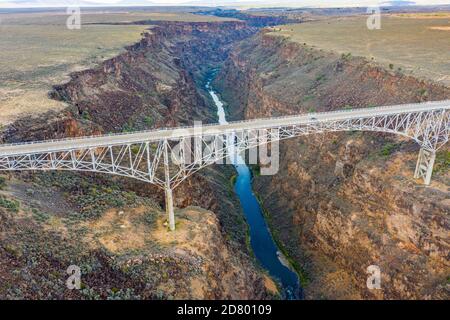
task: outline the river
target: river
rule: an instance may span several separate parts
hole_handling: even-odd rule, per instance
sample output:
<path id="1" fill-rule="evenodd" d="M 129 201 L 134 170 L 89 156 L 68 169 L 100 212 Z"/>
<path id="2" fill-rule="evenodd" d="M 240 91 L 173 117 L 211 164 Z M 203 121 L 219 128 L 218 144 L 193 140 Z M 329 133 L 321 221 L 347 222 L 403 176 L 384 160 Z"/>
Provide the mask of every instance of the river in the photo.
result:
<path id="1" fill-rule="evenodd" d="M 250 241 L 252 249 L 258 261 L 268 272 L 273 278 L 277 279 L 281 286 L 281 296 L 285 299 L 293 300 L 301 298 L 298 275 L 286 266 L 286 260 L 277 247 L 267 225 L 259 203 L 252 189 L 252 175 L 251 171 L 241 156 L 237 154 L 231 161 L 237 172 L 237 178 L 234 187 L 234 189 L 240 200 L 250 231 Z M 226 125 L 227 121 L 223 103 L 211 86 L 212 77 L 210 77 L 205 86 L 213 100 L 217 108 L 218 122 Z M 226 139 L 231 142 L 235 139 L 231 136 Z M 229 150 L 231 154 L 233 150 Z"/>

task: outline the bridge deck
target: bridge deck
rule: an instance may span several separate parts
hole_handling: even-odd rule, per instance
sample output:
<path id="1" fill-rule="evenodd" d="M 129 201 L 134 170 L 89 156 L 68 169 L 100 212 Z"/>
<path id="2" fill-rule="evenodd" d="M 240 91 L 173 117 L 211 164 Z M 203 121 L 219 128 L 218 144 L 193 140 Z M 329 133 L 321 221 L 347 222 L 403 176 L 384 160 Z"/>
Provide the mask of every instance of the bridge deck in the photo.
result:
<path id="1" fill-rule="evenodd" d="M 7 156 L 46 152 L 52 152 L 105 146 L 137 143 L 145 141 L 158 141 L 172 138 L 191 137 L 197 134 L 207 135 L 222 134 L 228 132 L 250 129 L 267 129 L 282 126 L 299 125 L 311 123 L 372 117 L 374 116 L 387 115 L 443 109 L 450 109 L 450 100 L 431 102 L 412 104 L 388 106 L 335 111 L 331 112 L 313 113 L 291 116 L 240 121 L 231 122 L 223 125 L 216 124 L 208 125 L 204 125 L 200 133 L 195 130 L 194 127 L 186 127 L 170 128 L 148 131 L 143 131 L 132 133 L 107 135 L 88 137 L 81 137 L 57 140 L 53 140 L 25 143 L 5 145 L 0 146 L 0 156 Z"/>

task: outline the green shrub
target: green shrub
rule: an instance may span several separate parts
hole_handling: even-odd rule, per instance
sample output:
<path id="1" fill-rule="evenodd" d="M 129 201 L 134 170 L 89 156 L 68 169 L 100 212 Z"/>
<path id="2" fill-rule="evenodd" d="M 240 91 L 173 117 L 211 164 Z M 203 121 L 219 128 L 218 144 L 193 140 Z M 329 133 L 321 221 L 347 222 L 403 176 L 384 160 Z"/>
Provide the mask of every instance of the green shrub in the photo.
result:
<path id="1" fill-rule="evenodd" d="M 125 192 L 115 189 L 104 187 L 91 187 L 84 191 L 79 191 L 75 193 L 71 193 L 69 196 L 70 200 L 74 202 L 78 207 L 82 218 L 88 219 L 93 218 L 98 218 L 106 209 L 113 208 L 121 208 L 127 206 L 134 206 L 137 201 L 137 195 L 133 192 Z"/>
<path id="2" fill-rule="evenodd" d="M 343 60 L 349 60 L 351 58 L 352 54 L 350 53 L 343 53 L 341 56 Z"/>
<path id="3" fill-rule="evenodd" d="M 135 131 L 133 125 L 129 123 L 127 123 L 123 126 L 123 130 L 121 130 L 125 133 L 131 132 Z"/>
<path id="4" fill-rule="evenodd" d="M 1 196 L 0 197 L 0 207 L 4 208 L 11 212 L 17 213 L 19 211 L 20 205 L 18 201 L 13 200 L 9 200 Z"/>
<path id="5" fill-rule="evenodd" d="M 257 176 L 256 177 L 261 175 L 261 169 L 260 165 L 251 165 L 250 168 L 253 175 L 253 176 Z M 236 181 L 237 177 L 237 175 L 235 179 Z"/>
<path id="6" fill-rule="evenodd" d="M 303 97 L 303 102 L 306 102 L 311 100 L 314 99 L 314 95 L 307 95 Z"/>
<path id="7" fill-rule="evenodd" d="M 101 296 L 92 288 L 86 287 L 83 283 L 80 292 L 83 297 L 88 300 L 100 300 L 101 298 Z"/>
<path id="8" fill-rule="evenodd" d="M 90 121 L 92 120 L 92 119 L 88 111 L 86 110 L 85 109 L 82 113 L 82 115 L 81 115 L 83 119 Z"/>
<path id="9" fill-rule="evenodd" d="M 132 145 L 131 148 L 131 152 L 135 155 L 137 155 L 139 153 L 140 147 L 139 145 Z"/>
<path id="10" fill-rule="evenodd" d="M 107 291 L 107 300 L 139 300 L 142 298 L 137 294 L 135 293 L 134 289 L 127 288 L 126 290 L 115 288 L 113 288 Z"/>
<path id="11" fill-rule="evenodd" d="M 42 212 L 34 208 L 33 207 L 32 211 L 34 219 L 39 222 L 44 222 L 48 220 L 50 218 L 48 214 L 44 212 Z"/>
<path id="12" fill-rule="evenodd" d="M 235 184 L 237 179 L 237 175 L 235 174 L 233 174 L 230 179 L 230 183 L 233 188 Z"/>
<path id="13" fill-rule="evenodd" d="M 144 220 L 145 224 L 152 228 L 153 228 L 156 226 L 156 222 L 158 217 L 156 213 L 151 211 L 149 211 L 144 214 Z"/>
<path id="14" fill-rule="evenodd" d="M 422 96 L 426 96 L 428 93 L 429 92 L 425 89 L 423 88 L 419 90 L 419 95 Z"/>
<path id="15" fill-rule="evenodd" d="M 436 157 L 435 161 L 434 170 L 437 173 L 441 173 L 449 172 L 450 170 L 450 151 L 443 150 L 436 153 Z"/>
<path id="16" fill-rule="evenodd" d="M 144 122 L 147 126 L 151 127 L 153 125 L 154 121 L 152 117 L 151 116 L 147 116 L 145 117 L 144 118 Z"/>
<path id="17" fill-rule="evenodd" d="M 3 190 L 6 186 L 6 179 L 5 177 L 1 177 L 0 175 L 0 190 Z"/>
<path id="18" fill-rule="evenodd" d="M 380 152 L 380 155 L 384 157 L 387 157 L 393 153 L 396 147 L 396 144 L 392 143 L 386 143 L 382 148 Z"/>
<path id="19" fill-rule="evenodd" d="M 97 218 L 101 216 L 105 210 L 113 208 L 134 207 L 145 202 L 146 205 L 153 205 L 153 203 L 147 203 L 145 199 L 138 196 L 133 191 L 124 191 L 120 189 L 120 185 L 116 184 L 113 180 L 98 180 L 98 177 L 81 176 L 74 173 L 63 173 L 49 172 L 36 174 L 35 178 L 37 183 L 41 185 L 51 186 L 59 188 L 69 202 L 73 204 L 77 209 L 77 213 L 72 216 L 74 220 L 80 219 L 88 219 Z"/>
<path id="20" fill-rule="evenodd" d="M 316 77 L 316 81 L 319 82 L 323 80 L 325 80 L 325 75 L 321 74 L 323 75 L 318 75 L 320 76 Z"/>

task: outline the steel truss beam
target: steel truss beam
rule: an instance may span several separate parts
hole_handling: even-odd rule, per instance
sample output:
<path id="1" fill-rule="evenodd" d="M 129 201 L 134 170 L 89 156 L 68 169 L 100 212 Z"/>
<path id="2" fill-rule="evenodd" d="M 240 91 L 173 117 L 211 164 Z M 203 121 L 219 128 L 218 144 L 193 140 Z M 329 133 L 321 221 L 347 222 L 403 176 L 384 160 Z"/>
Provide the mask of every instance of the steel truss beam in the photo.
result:
<path id="1" fill-rule="evenodd" d="M 450 109 L 444 108 L 427 111 L 407 112 L 395 114 L 380 114 L 362 117 L 351 117 L 347 119 L 319 121 L 311 113 L 309 122 L 290 125 L 277 125 L 276 120 L 272 124 L 262 128 L 248 128 L 211 134 L 201 129 L 193 135 L 188 135 L 171 139 L 162 139 L 158 141 L 144 139 L 138 142 L 91 147 L 15 155 L 11 154 L 0 156 L 0 171 L 35 170 L 62 170 L 104 173 L 128 177 L 156 185 L 166 191 L 166 210 L 168 210 L 170 229 L 176 228 L 173 216 L 172 190 L 188 177 L 202 168 L 215 163 L 222 163 L 226 159 L 234 158 L 238 154 L 245 155 L 246 150 L 257 148 L 273 142 L 305 135 L 330 132 L 351 131 L 366 131 L 392 133 L 411 138 L 421 146 L 414 178 L 424 178 L 425 185 L 430 183 L 436 151 L 449 141 L 450 123 Z"/>
<path id="2" fill-rule="evenodd" d="M 118 145 L 109 145 L 83 149 L 73 149 L 61 151 L 36 153 L 21 155 L 0 156 L 0 170 L 6 171 L 27 170 L 61 170 L 84 171 L 113 174 L 132 178 L 157 185 L 162 188 L 167 188 L 167 178 L 164 171 L 165 165 L 163 158 L 167 150 L 170 162 L 171 173 L 169 177 L 170 187 L 174 188 L 195 172 L 211 164 L 220 163 L 236 154 L 244 154 L 246 150 L 256 148 L 269 143 L 299 136 L 320 133 L 346 131 L 366 131 L 392 133 L 411 138 L 421 146 L 420 160 L 424 158 L 425 154 L 433 154 L 449 140 L 450 124 L 450 113 L 448 109 L 424 112 L 408 113 L 392 115 L 381 115 L 363 118 L 354 118 L 336 121 L 312 121 L 307 124 L 283 126 L 275 126 L 259 129 L 247 129 L 211 135 L 206 131 L 194 137 L 187 137 L 157 141 L 143 141 L 138 143 Z"/>

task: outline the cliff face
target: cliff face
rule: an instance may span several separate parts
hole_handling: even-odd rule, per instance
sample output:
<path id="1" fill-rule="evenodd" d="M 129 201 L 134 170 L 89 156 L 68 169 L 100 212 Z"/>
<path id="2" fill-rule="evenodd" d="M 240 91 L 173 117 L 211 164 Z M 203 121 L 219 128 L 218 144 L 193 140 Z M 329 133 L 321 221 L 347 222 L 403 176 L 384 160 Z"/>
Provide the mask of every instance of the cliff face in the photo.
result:
<path id="1" fill-rule="evenodd" d="M 52 98 L 61 100 L 69 104 L 69 108 L 63 113 L 50 112 L 39 117 L 21 119 L 1 131 L 1 140 L 5 142 L 17 142 L 109 132 L 117 132 L 170 126 L 191 123 L 195 120 L 210 122 L 215 118 L 214 110 L 210 108 L 206 95 L 198 86 L 209 69 L 222 63 L 226 57 L 233 43 L 254 33 L 256 29 L 248 26 L 243 22 L 195 23 L 143 21 L 139 23 L 157 25 L 144 34 L 142 40 L 134 45 L 127 47 L 125 53 L 106 61 L 96 68 L 73 73 L 69 82 L 61 85 L 55 85 L 53 91 L 49 93 Z"/>
<path id="2" fill-rule="evenodd" d="M 201 23 L 161 22 L 150 21 L 156 25 L 149 33 L 143 34 L 143 40 L 127 48 L 126 52 L 105 62 L 97 68 L 74 73 L 68 83 L 56 85 L 50 95 L 69 104 L 69 108 L 63 113 L 49 113 L 37 118 L 25 118 L 15 122 L 2 132 L 2 140 L 6 142 L 19 142 L 114 132 L 131 131 L 190 124 L 195 120 L 211 123 L 215 118 L 215 107 L 211 107 L 207 93 L 200 86 L 207 72 L 224 61 L 234 43 L 254 33 L 256 29 L 248 26 L 242 22 Z M 197 205 L 212 210 L 221 215 L 221 222 L 226 230 L 232 230 L 240 247 L 244 250 L 246 233 L 237 199 L 222 200 L 230 197 L 229 182 L 232 171 L 227 169 L 219 171 L 213 167 L 203 171 L 183 184 L 175 190 L 175 204 L 180 206 Z M 146 184 L 124 181 L 123 186 L 144 195 L 153 197 L 163 203 L 164 199 L 159 189 Z"/>
<path id="3" fill-rule="evenodd" d="M 428 188 L 412 178 L 419 147 L 412 142 L 390 135 L 371 133 L 349 133 L 317 135 L 287 140 L 280 144 L 280 170 L 275 176 L 255 176 L 254 187 L 269 213 L 272 229 L 295 261 L 307 274 L 309 281 L 305 288 L 306 298 L 399 298 L 403 299 L 426 298 L 448 298 L 449 251 L 450 245 L 448 236 L 450 207 L 448 188 L 450 176 L 448 165 L 448 145 L 437 155 L 443 160 L 436 165 L 432 185 Z M 215 83 L 229 107 L 232 118 L 249 118 L 317 111 L 333 110 L 344 107 L 360 107 L 445 99 L 450 98 L 450 89 L 397 73 L 387 71 L 362 58 L 338 56 L 262 33 L 240 44 L 231 54 Z M 379 265 L 382 277 L 382 290 L 369 290 L 366 286 L 368 265 Z"/>
<path id="4" fill-rule="evenodd" d="M 200 81 L 201 72 L 212 64 L 217 64 L 224 60 L 232 42 L 243 38 L 252 33 L 252 29 L 239 22 L 234 23 L 163 23 L 151 29 L 150 33 L 146 33 L 140 43 L 128 48 L 126 53 L 107 61 L 99 68 L 74 74 L 71 81 L 64 85 L 55 87 L 53 96 L 76 106 L 78 113 L 98 124 L 105 130 L 114 131 L 133 128 L 172 126 L 179 124 L 192 123 L 193 120 L 211 121 L 213 112 L 206 103 L 205 99 L 197 89 L 195 81 Z"/>
<path id="5" fill-rule="evenodd" d="M 29 174 L 25 173 L 9 176 L 0 192 L 0 253 L 4 267 L 0 277 L 10 284 L 0 291 L 1 296 L 10 298 L 23 297 L 54 297 L 108 298 L 117 294 L 117 298 L 213 298 L 256 299 L 270 297 L 264 285 L 270 282 L 255 265 L 246 246 L 246 225 L 230 184 L 231 169 L 211 167 L 182 184 L 175 192 L 175 205 L 179 207 L 198 205 L 215 212 L 216 217 L 211 212 L 196 208 L 179 212 L 179 231 L 170 242 L 163 236 L 165 216 L 160 206 L 164 201 L 161 191 L 147 184 L 97 175 L 60 173 Z M 51 96 L 66 102 L 70 107 L 63 113 L 49 113 L 37 118 L 19 120 L 1 132 L 3 141 L 14 142 L 113 132 L 118 132 L 190 124 L 195 120 L 213 122 L 215 110 L 211 108 L 206 93 L 198 86 L 208 70 L 226 59 L 232 43 L 252 34 L 256 30 L 241 22 L 223 23 L 161 23 L 145 34 L 140 42 L 127 48 L 126 52 L 105 62 L 97 68 L 74 73 L 68 83 L 55 86 Z M 68 263 L 83 264 L 89 271 L 85 291 L 78 294 L 67 292 L 61 279 L 65 279 L 63 267 Z M 34 281 L 36 287 L 30 289 L 16 273 L 20 273 Z M 77 249 L 79 240 L 85 243 L 87 252 Z M 10 213 L 10 203 L 20 214 L 16 216 Z M 149 238 L 156 229 L 160 235 L 159 239 Z M 73 226 L 73 222 L 84 226 L 83 232 Z M 50 269 L 55 275 L 49 278 L 46 269 Z M 31 269 L 27 264 L 30 259 L 35 260 Z M 34 228 L 42 233 L 30 232 Z M 192 247 L 184 248 L 191 241 Z M 53 201 L 47 201 L 51 193 Z M 77 261 L 72 262 L 70 255 Z"/>

